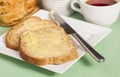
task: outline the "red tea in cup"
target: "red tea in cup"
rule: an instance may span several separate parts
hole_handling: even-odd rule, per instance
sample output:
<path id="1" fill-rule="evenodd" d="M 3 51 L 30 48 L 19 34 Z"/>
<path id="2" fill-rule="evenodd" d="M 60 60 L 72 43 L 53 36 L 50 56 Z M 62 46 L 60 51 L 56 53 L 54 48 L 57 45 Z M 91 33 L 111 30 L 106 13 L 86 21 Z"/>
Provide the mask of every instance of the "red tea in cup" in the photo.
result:
<path id="1" fill-rule="evenodd" d="M 86 3 L 93 6 L 107 6 L 112 5 L 116 3 L 118 3 L 114 0 L 87 0 Z"/>

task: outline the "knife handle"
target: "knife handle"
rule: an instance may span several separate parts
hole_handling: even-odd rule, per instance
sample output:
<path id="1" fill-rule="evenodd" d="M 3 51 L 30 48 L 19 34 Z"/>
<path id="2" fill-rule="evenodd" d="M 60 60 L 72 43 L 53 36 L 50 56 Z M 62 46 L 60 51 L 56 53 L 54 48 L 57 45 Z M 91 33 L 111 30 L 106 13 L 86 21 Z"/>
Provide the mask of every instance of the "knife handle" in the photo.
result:
<path id="1" fill-rule="evenodd" d="M 102 62 L 106 59 L 101 55 L 89 44 L 78 34 L 76 33 L 71 35 L 84 47 L 84 48 L 95 60 L 99 62 Z"/>

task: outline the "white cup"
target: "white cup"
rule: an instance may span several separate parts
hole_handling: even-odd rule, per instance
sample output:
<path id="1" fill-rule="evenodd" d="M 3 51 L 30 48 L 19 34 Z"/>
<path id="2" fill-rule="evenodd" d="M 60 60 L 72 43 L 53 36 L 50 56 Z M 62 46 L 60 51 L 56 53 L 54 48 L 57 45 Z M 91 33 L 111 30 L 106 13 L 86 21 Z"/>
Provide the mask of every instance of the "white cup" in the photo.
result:
<path id="1" fill-rule="evenodd" d="M 71 8 L 70 6 L 71 0 L 41 0 L 43 7 L 45 10 L 54 10 L 60 14 L 67 16 L 73 13 L 74 12 Z"/>
<path id="2" fill-rule="evenodd" d="M 71 8 L 76 11 L 82 14 L 86 20 L 86 21 L 96 24 L 104 26 L 110 25 L 114 23 L 118 18 L 120 13 L 120 0 L 116 0 L 117 3 L 113 4 L 114 5 L 104 6 L 94 6 L 86 3 L 87 0 L 73 0 L 71 3 Z M 79 8 L 75 6 L 76 3 L 81 7 Z"/>

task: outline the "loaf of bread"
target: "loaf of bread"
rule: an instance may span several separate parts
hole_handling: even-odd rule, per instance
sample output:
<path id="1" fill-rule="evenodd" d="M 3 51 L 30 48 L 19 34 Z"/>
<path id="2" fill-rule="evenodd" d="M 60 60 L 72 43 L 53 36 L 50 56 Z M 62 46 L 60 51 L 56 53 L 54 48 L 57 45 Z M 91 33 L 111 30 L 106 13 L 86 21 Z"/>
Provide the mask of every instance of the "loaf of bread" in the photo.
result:
<path id="1" fill-rule="evenodd" d="M 52 64 L 59 64 L 73 60 L 77 58 L 78 56 L 77 50 L 75 46 L 69 37 L 61 27 L 57 26 L 53 26 L 51 27 L 47 27 L 43 28 L 33 31 L 29 30 L 25 31 L 20 35 L 20 39 L 19 48 L 21 57 L 27 62 L 33 64 L 41 65 Z"/>
<path id="2" fill-rule="evenodd" d="M 0 0 L 0 24 L 3 26 L 10 26 L 14 25 L 23 21 L 33 14 L 34 13 L 39 10 L 39 7 L 37 6 L 36 5 L 38 1 L 39 0 Z"/>
<path id="3" fill-rule="evenodd" d="M 34 16 L 32 16 L 26 20 L 25 21 L 14 26 L 7 32 L 6 37 L 6 46 L 9 48 L 16 50 L 18 50 L 19 41 L 19 37 L 22 32 L 28 30 L 34 30 L 45 27 L 56 26 L 56 25 L 53 21 L 49 20 L 43 20 L 38 17 Z"/>

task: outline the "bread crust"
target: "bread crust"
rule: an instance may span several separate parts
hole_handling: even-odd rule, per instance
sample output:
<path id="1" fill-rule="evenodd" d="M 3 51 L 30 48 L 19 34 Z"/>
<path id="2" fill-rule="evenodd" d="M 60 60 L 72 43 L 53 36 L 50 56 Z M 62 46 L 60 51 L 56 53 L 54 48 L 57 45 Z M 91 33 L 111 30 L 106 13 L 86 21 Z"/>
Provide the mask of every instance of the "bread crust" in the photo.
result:
<path id="1" fill-rule="evenodd" d="M 56 65 L 61 64 L 67 62 L 68 62 L 77 58 L 78 58 L 78 54 L 74 49 L 69 52 L 71 53 L 68 53 L 68 54 L 57 57 L 50 57 L 42 58 L 38 58 L 32 57 L 24 53 L 25 52 L 21 49 L 23 48 L 20 48 L 20 54 L 23 59 L 27 62 L 31 64 L 41 65 L 41 66 L 49 64 L 55 64 Z M 21 45 L 20 47 L 22 47 Z"/>
<path id="2" fill-rule="evenodd" d="M 11 49 L 16 50 L 19 49 L 14 45 L 15 44 L 10 41 L 11 35 L 13 30 L 17 28 L 15 27 L 12 28 L 7 32 L 5 40 L 6 44 L 6 48 L 7 47 Z"/>
<path id="3" fill-rule="evenodd" d="M 1 1 L 5 4 L 1 6 L 0 9 L 1 10 L 0 15 L 0 24 L 3 26 L 12 26 L 23 21 L 33 14 L 34 13 L 40 9 L 37 5 L 36 7 L 36 5 L 38 1 L 39 0 L 19 0 L 21 1 L 17 0 L 3 0 Z"/>
<path id="4" fill-rule="evenodd" d="M 21 57 L 27 62 L 31 64 L 41 65 L 52 64 L 56 64 L 54 65 L 64 63 L 75 59 L 79 57 L 78 56 L 77 50 L 74 44 L 72 42 L 72 47 L 70 51 L 65 54 L 58 56 L 44 57 L 35 57 L 31 56 L 27 53 L 26 52 L 25 47 L 23 43 L 22 37 L 25 37 L 23 36 L 22 35 L 23 33 L 24 35 L 24 31 L 21 35 L 20 37 L 19 49 Z M 66 35 L 66 39 L 69 41 L 71 41 L 70 37 L 68 36 L 67 36 L 68 35 L 64 32 Z M 50 27 L 52 28 L 56 28 L 55 25 L 54 27 Z M 58 29 L 59 31 L 59 28 Z"/>

